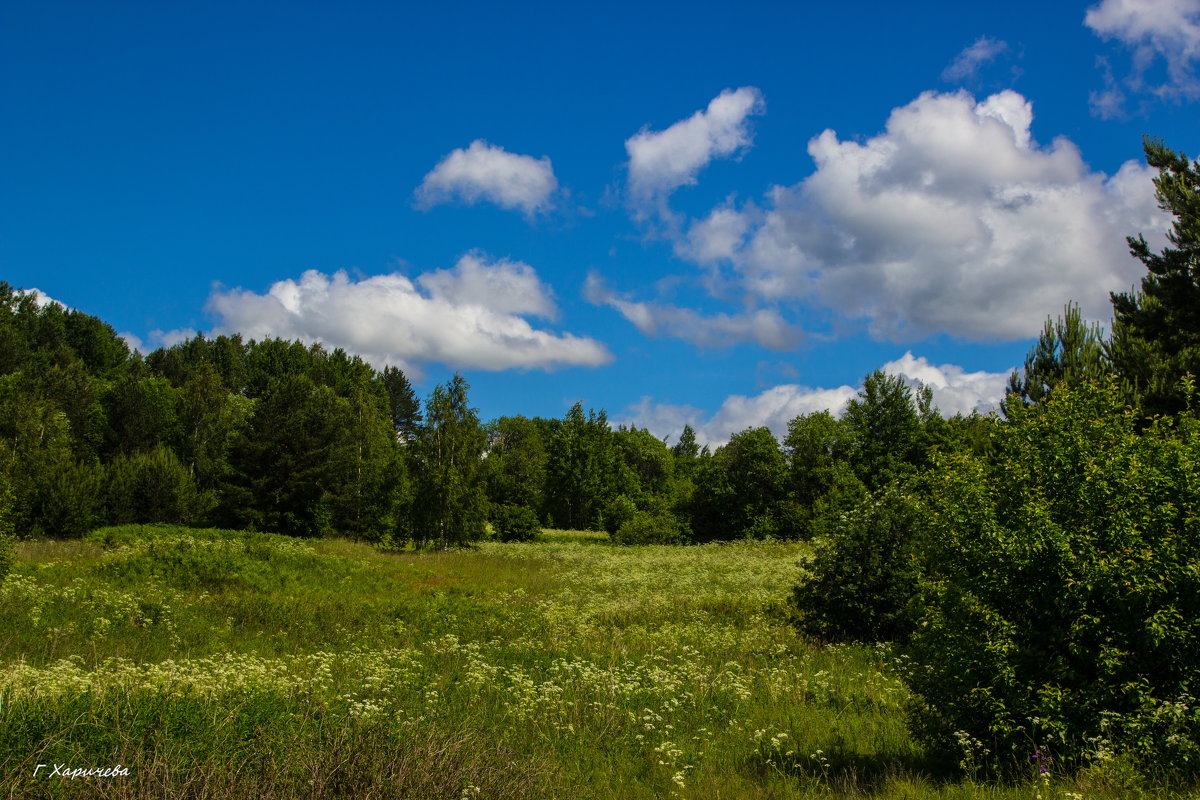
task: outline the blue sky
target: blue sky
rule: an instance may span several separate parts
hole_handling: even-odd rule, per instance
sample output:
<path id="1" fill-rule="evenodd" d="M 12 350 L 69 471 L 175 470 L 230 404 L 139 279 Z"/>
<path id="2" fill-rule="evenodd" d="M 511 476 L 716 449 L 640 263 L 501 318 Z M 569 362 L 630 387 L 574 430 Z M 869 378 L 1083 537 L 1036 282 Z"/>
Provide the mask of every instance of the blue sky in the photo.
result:
<path id="1" fill-rule="evenodd" d="M 781 429 L 794 414 L 841 405 L 869 371 L 880 367 L 932 384 L 943 412 L 991 407 L 1045 320 L 1073 299 L 1095 320 L 1107 320 L 1107 291 L 1128 289 L 1143 272 L 1123 246 L 1127 233 L 1161 238 L 1165 223 L 1140 157 L 1143 134 L 1196 155 L 1200 0 L 1105 0 L 1099 3 L 362 3 L 69 3 L 8 1 L 0 11 L 0 278 L 105 319 L 145 350 L 201 330 L 317 339 L 408 370 L 422 394 L 461 370 L 484 419 L 504 414 L 560 416 L 575 400 L 666 436 L 690 421 L 713 443 L 750 424 Z"/>

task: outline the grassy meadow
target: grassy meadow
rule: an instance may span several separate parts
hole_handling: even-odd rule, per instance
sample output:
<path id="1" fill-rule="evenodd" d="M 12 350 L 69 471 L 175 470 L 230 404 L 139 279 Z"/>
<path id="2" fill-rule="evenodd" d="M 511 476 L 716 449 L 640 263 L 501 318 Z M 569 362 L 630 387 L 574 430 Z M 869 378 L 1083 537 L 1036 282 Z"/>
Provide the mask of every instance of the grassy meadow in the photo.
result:
<path id="1" fill-rule="evenodd" d="M 1115 761 L 1073 778 L 1048 773 L 1006 787 L 972 781 L 965 753 L 924 754 L 906 733 L 903 710 L 907 695 L 887 646 L 820 646 L 797 635 L 787 599 L 806 545 L 756 542 L 697 546 L 614 547 L 603 534 L 549 531 L 541 542 L 442 552 L 385 552 L 343 540 L 301 540 L 268 534 L 133 526 L 101 530 L 81 541 L 21 541 L 13 572 L 0 586 L 0 796 L 18 798 L 487 798 L 749 798 L 870 797 L 919 798 L 1109 798 L 1167 796 Z M 64 777 L 51 771 L 119 766 L 129 775 Z"/>

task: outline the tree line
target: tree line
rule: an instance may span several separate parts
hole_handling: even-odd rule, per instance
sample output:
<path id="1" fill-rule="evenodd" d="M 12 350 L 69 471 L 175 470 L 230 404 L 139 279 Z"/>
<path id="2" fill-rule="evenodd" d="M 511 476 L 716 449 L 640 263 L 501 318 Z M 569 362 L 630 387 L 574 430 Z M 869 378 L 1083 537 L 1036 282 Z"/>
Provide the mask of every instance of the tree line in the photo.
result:
<path id="1" fill-rule="evenodd" d="M 0 283 L 0 464 L 8 527 L 19 536 L 76 537 L 101 524 L 171 522 L 273 531 L 299 536 L 343 535 L 389 545 L 448 546 L 484 539 L 489 527 L 503 539 L 529 539 L 544 527 L 605 529 L 620 543 L 664 543 L 742 538 L 807 538 L 826 520 L 895 477 L 922 469 L 936 450 L 977 446 L 990 422 L 979 415 L 944 420 L 932 407 L 927 389 L 914 394 L 899 377 L 874 372 L 840 419 L 824 411 L 794 419 L 782 443 L 766 428 L 747 429 L 711 453 L 687 425 L 672 445 L 637 427 L 611 426 L 605 413 L 575 405 L 560 419 L 508 415 L 483 424 L 469 403 L 467 382 L 458 375 L 420 402 L 402 369 L 377 369 L 344 350 L 273 339 L 245 341 L 239 336 L 196 337 L 142 357 L 101 320 Z"/>

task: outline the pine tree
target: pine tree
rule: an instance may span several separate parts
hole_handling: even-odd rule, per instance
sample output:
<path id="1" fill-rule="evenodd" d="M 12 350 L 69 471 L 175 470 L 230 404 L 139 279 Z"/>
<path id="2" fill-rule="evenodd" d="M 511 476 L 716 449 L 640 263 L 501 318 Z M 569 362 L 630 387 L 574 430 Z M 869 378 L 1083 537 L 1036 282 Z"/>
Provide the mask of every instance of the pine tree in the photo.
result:
<path id="1" fill-rule="evenodd" d="M 1075 386 L 1085 381 L 1096 381 L 1111 373 L 1112 369 L 1107 357 L 1102 330 L 1096 324 L 1088 325 L 1083 319 L 1080 306 L 1068 302 L 1061 317 L 1054 321 L 1048 318 L 1037 342 L 1026 357 L 1023 370 L 1012 374 L 1009 383 L 1009 392 L 1028 402 L 1040 404 L 1045 402 L 1052 390 L 1060 384 Z"/>
<path id="2" fill-rule="evenodd" d="M 1117 372 L 1140 397 L 1144 413 L 1177 413 L 1187 407 L 1188 399 L 1179 382 L 1185 374 L 1200 375 L 1200 161 L 1189 161 L 1186 155 L 1167 148 L 1160 140 L 1148 138 L 1143 142 L 1148 164 L 1160 171 L 1154 180 L 1159 207 L 1175 216 L 1168 238 L 1171 245 L 1154 254 L 1142 235 L 1128 238 L 1131 254 L 1145 265 L 1149 273 L 1142 278 L 1140 291 L 1112 294 L 1114 325 L 1110 355 Z"/>

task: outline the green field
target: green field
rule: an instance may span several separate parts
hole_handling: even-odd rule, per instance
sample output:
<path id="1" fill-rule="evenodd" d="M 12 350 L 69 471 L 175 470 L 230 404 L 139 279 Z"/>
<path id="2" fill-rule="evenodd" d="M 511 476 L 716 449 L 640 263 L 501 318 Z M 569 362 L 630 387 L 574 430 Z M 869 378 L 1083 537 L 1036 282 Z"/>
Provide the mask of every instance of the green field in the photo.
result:
<path id="1" fill-rule="evenodd" d="M 205 798 L 705 798 L 895 797 L 1108 798 L 1170 795 L 1139 782 L 1117 761 L 1072 778 L 1053 774 L 1006 787 L 974 782 L 959 769 L 964 753 L 923 754 L 905 732 L 905 690 L 889 647 L 816 645 L 794 632 L 787 600 L 807 545 L 756 542 L 686 547 L 616 547 L 602 534 L 551 531 L 535 544 L 485 543 L 473 550 L 387 553 L 343 540 L 299 540 L 275 535 L 134 526 L 100 531 L 84 541 L 19 542 L 16 566 L 0 588 L 0 737 L 2 797 Z M 71 770 L 119 766 L 128 776 L 65 778 L 52 765 Z"/>

